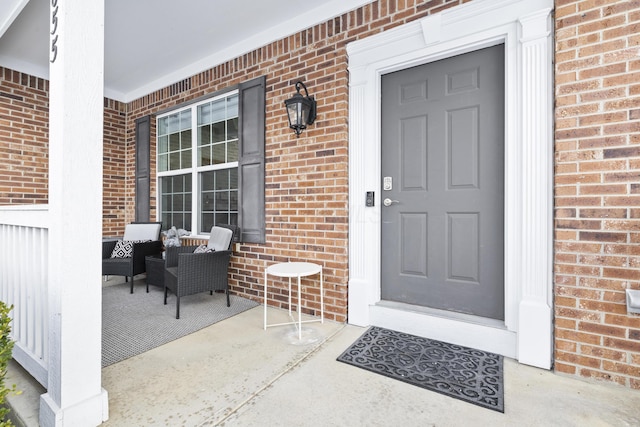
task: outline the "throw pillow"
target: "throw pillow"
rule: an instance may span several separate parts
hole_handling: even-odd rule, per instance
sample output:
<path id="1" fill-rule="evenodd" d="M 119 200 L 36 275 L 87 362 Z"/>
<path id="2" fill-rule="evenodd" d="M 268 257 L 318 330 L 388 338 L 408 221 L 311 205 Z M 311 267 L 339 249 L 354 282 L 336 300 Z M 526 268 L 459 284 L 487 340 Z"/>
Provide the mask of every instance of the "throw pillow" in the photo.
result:
<path id="1" fill-rule="evenodd" d="M 143 243 L 151 240 L 118 240 L 111 254 L 111 258 L 128 258 L 132 257 L 133 247 L 134 243 Z"/>
<path id="2" fill-rule="evenodd" d="M 209 247 L 206 245 L 201 245 L 196 248 L 195 249 L 193 253 L 208 253 L 215 252 L 215 249 L 211 248 L 207 248 Z"/>

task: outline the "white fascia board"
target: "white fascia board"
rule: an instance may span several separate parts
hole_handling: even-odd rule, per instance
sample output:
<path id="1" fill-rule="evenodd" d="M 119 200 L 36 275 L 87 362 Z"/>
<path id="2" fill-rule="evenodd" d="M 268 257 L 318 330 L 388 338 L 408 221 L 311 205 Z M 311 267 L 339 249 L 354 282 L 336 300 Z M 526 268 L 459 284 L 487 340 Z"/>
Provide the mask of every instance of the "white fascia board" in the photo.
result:
<path id="1" fill-rule="evenodd" d="M 30 0 L 2 0 L 0 3 L 0 38 L 1 38 L 17 17 L 29 1 Z"/>

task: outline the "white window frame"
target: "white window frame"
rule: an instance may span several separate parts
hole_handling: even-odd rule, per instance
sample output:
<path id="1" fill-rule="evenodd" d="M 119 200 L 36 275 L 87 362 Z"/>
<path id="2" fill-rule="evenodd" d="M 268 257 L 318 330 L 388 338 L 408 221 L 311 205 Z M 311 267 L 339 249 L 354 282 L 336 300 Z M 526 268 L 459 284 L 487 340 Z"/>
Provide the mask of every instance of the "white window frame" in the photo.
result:
<path id="1" fill-rule="evenodd" d="M 209 233 L 201 232 L 196 231 L 200 229 L 201 215 L 201 187 L 199 178 L 200 173 L 218 170 L 233 169 L 238 169 L 239 165 L 238 161 L 212 165 L 198 166 L 198 110 L 199 106 L 224 98 L 240 94 L 237 89 L 188 104 L 156 116 L 156 126 L 158 125 L 158 121 L 163 118 L 189 109 L 192 111 L 191 118 L 191 134 L 192 142 L 191 153 L 192 159 L 190 168 L 184 168 L 173 170 L 160 172 L 159 163 L 158 135 L 156 133 L 156 189 L 156 213 L 157 221 L 162 221 L 162 197 L 161 178 L 178 175 L 191 174 L 191 230 L 186 230 L 191 232 L 191 236 L 196 237 L 208 237 Z M 238 197 L 238 212 L 240 209 L 240 200 Z M 240 111 L 238 111 L 238 119 L 240 115 Z"/>

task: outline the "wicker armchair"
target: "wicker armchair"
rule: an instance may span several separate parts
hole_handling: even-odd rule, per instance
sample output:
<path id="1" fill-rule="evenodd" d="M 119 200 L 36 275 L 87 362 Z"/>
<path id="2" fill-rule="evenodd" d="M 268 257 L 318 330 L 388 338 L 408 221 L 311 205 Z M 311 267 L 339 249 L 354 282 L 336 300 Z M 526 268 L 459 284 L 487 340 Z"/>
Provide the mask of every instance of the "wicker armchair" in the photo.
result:
<path id="1" fill-rule="evenodd" d="M 227 307 L 230 306 L 228 279 L 228 269 L 232 252 L 231 247 L 238 234 L 238 227 L 231 225 L 219 225 L 212 228 L 208 246 L 216 250 L 214 252 L 200 253 L 193 253 L 197 246 L 168 247 L 166 253 L 166 261 L 164 281 L 164 304 L 167 305 L 167 295 L 170 290 L 176 297 L 176 319 L 180 319 L 180 297 L 208 291 L 213 295 L 213 291 L 222 291 L 226 292 Z"/>
<path id="2" fill-rule="evenodd" d="M 134 243 L 131 256 L 123 258 L 111 258 L 112 253 L 118 242 L 114 240 L 112 241 L 104 241 L 102 244 L 102 274 L 105 276 L 111 275 L 124 276 L 126 281 L 131 277 L 130 292 L 133 293 L 133 279 L 135 275 L 146 272 L 145 261 L 145 256 L 161 257 L 162 251 L 162 243 L 160 236 L 161 222 L 134 222 L 126 226 L 122 241 L 151 240 L 139 243 Z"/>

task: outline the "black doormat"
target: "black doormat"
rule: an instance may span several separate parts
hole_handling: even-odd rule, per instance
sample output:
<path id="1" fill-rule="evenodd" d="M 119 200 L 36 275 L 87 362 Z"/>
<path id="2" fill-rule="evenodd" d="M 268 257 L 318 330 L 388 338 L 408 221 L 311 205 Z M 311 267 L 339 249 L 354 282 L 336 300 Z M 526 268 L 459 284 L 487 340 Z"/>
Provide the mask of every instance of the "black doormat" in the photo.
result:
<path id="1" fill-rule="evenodd" d="M 378 327 L 371 327 L 336 360 L 349 364 L 395 379 L 490 409 L 504 413 L 503 359 L 501 355 L 385 329 Z"/>

